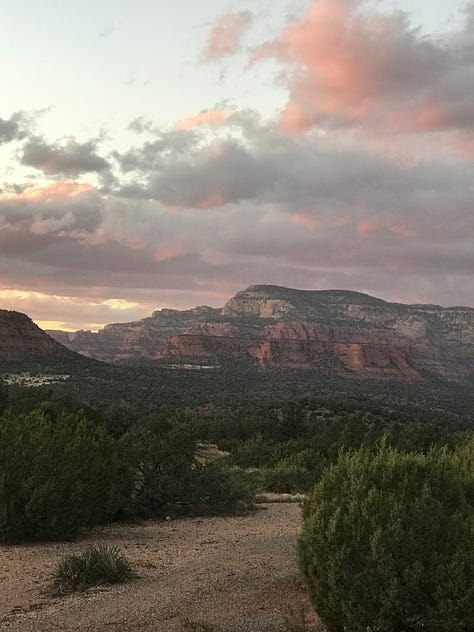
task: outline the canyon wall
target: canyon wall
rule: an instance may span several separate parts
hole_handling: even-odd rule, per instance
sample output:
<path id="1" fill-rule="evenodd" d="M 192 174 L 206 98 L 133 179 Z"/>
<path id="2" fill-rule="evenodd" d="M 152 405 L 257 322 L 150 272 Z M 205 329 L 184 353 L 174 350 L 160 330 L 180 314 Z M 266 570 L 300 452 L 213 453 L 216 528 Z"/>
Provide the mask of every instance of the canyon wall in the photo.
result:
<path id="1" fill-rule="evenodd" d="M 181 363 L 222 365 L 239 363 L 269 369 L 325 369 L 361 377 L 419 381 L 431 376 L 472 383 L 474 372 L 474 309 L 467 307 L 443 307 L 431 305 L 408 305 L 392 303 L 357 292 L 338 290 L 315 291 L 256 285 L 236 294 L 220 309 L 201 307 L 186 311 L 168 310 L 157 311 L 150 317 L 133 323 L 108 325 L 97 333 L 81 332 L 70 334 L 51 332 L 52 336 L 73 350 L 104 361 L 123 362 L 146 360 L 175 365 Z"/>

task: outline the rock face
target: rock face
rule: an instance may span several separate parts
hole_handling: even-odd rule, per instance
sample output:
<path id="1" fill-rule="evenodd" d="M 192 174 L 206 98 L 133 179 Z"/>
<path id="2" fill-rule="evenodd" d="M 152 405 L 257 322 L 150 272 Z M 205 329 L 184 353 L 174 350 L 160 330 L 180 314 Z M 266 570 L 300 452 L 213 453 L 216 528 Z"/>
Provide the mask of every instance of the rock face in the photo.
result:
<path id="1" fill-rule="evenodd" d="M 257 286 L 238 293 L 220 309 L 202 307 L 186 311 L 162 310 L 141 321 L 125 324 L 109 325 L 97 333 L 81 332 L 66 335 L 62 332 L 50 332 L 54 337 L 73 350 L 106 361 L 156 360 L 166 364 L 213 364 L 240 363 L 271 369 L 323 369 L 360 377 L 417 381 L 433 376 L 472 383 L 474 374 L 474 309 L 466 307 L 445 308 L 432 305 L 407 305 L 391 303 L 360 293 L 340 290 L 320 291 L 297 290 L 275 286 Z"/>
<path id="2" fill-rule="evenodd" d="M 75 362 L 84 363 L 84 358 L 72 352 L 44 332 L 25 314 L 13 311 L 0 310 L 0 363 L 3 368 L 16 368 L 23 364 L 28 367 L 38 364 L 52 368 Z"/>
<path id="3" fill-rule="evenodd" d="M 79 331 L 74 333 L 50 330 L 47 333 L 62 344 L 73 350 L 86 356 L 108 362 L 118 362 L 139 359 L 155 359 L 158 353 L 165 349 L 171 337 L 186 332 L 197 323 L 212 320 L 220 315 L 220 311 L 209 307 L 200 307 L 190 310 L 182 311 L 167 309 L 154 312 L 151 317 L 138 321 L 128 323 L 107 325 L 97 333 L 89 331 Z"/>

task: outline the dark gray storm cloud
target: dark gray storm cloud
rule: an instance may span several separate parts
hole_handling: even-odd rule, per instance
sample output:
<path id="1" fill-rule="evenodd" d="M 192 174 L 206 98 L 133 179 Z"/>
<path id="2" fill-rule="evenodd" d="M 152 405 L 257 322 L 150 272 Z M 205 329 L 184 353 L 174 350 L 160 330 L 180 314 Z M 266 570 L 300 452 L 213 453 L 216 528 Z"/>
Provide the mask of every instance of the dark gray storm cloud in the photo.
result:
<path id="1" fill-rule="evenodd" d="M 98 143 L 95 139 L 82 143 L 73 138 L 69 138 L 61 143 L 48 143 L 43 137 L 33 136 L 28 139 L 23 148 L 21 159 L 23 165 L 30 166 L 40 170 L 46 174 L 76 177 L 81 173 L 104 172 L 108 170 L 109 165 L 105 158 L 99 155 L 97 148 Z"/>

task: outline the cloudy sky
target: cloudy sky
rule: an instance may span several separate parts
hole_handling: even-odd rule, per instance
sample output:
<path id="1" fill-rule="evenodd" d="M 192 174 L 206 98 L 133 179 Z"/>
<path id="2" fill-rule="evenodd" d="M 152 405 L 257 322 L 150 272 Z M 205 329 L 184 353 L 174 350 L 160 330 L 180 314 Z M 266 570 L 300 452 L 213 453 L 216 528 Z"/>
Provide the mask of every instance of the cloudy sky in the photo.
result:
<path id="1" fill-rule="evenodd" d="M 105 323 L 138 319 L 161 307 L 217 306 L 248 284 L 267 283 L 314 289 L 340 288 L 360 290 L 392 301 L 474 305 L 474 3 L 439 0 L 173 0 L 84 0 L 80 3 L 55 0 L 3 0 L 0 45 L 2 80 L 0 104 L 0 307 L 26 312 L 44 327 L 97 329 Z"/>

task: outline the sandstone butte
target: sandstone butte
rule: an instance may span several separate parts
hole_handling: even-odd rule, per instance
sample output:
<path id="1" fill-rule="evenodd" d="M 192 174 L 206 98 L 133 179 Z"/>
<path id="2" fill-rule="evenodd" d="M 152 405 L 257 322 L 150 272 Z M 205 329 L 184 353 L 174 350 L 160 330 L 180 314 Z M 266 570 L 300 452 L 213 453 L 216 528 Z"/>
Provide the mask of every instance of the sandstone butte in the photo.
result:
<path id="1" fill-rule="evenodd" d="M 433 305 L 409 305 L 392 303 L 357 292 L 340 290 L 299 290 L 269 285 L 253 285 L 231 298 L 222 308 L 200 307 L 183 311 L 165 309 L 154 312 L 151 317 L 136 322 L 107 325 L 98 332 L 82 331 L 70 333 L 55 330 L 47 333 L 72 351 L 106 362 L 121 362 L 152 361 L 166 365 L 232 365 L 259 367 L 267 369 L 323 369 L 360 377 L 420 381 L 429 376 L 472 383 L 474 374 L 474 309 L 469 307 L 444 307 Z"/>

